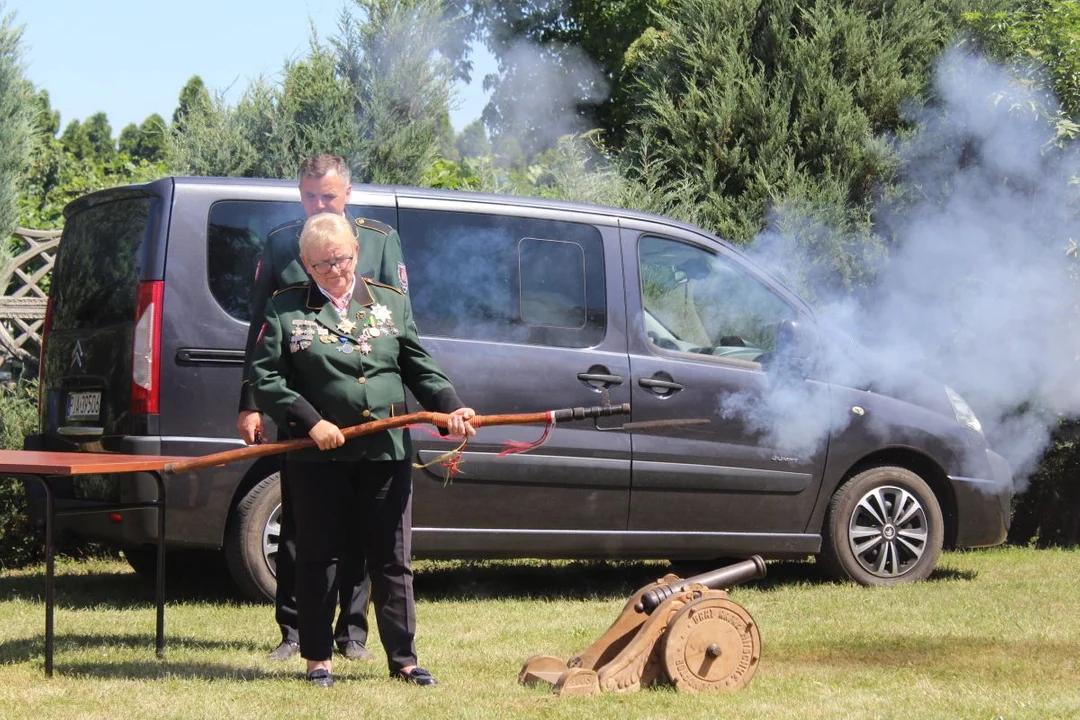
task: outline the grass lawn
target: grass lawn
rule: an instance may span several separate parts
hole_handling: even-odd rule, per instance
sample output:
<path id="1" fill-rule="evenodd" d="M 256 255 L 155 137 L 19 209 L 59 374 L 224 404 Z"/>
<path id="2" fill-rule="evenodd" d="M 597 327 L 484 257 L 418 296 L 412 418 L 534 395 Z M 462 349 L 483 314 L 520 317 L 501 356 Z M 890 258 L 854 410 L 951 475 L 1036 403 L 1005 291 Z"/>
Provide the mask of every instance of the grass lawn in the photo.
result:
<path id="1" fill-rule="evenodd" d="M 302 660 L 274 664 L 264 658 L 278 638 L 271 605 L 239 602 L 215 568 L 190 569 L 168 582 L 165 661 L 155 660 L 153 586 L 117 561 L 62 562 L 58 564 L 55 677 L 44 678 L 44 568 L 0 572 L 0 718 L 331 718 L 726 718 L 1080 718 L 1080 552 L 1000 548 L 944 555 L 936 573 L 926 583 L 889 589 L 870 589 L 821 581 L 812 563 L 770 563 L 766 580 L 733 589 L 732 598 L 754 615 L 763 639 L 761 666 L 747 689 L 729 693 L 685 693 L 666 688 L 561 700 L 541 689 L 518 686 L 516 678 L 524 659 L 539 652 L 566 658 L 590 645 L 618 615 L 629 593 L 666 572 L 664 563 L 541 563 L 537 562 L 417 563 L 419 659 L 441 682 L 427 691 L 389 680 L 380 644 L 373 638 L 374 662 L 336 661 L 337 685 L 327 692 L 301 683 Z"/>

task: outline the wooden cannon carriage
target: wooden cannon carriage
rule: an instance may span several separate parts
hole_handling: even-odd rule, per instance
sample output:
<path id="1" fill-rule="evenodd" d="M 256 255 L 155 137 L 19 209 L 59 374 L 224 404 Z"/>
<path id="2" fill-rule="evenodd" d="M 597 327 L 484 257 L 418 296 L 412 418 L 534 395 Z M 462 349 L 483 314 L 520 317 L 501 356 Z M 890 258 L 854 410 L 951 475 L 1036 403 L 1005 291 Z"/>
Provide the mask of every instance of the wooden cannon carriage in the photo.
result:
<path id="1" fill-rule="evenodd" d="M 552 656 L 538 655 L 528 658 L 519 674 L 519 682 L 526 685 L 549 684 L 559 696 L 598 694 L 602 691 L 625 692 L 665 682 L 686 691 L 720 691 L 741 689 L 751 681 L 760 660 L 761 644 L 759 629 L 747 610 L 730 599 L 724 588 L 766 576 L 766 567 L 762 558 L 755 556 L 747 560 L 683 580 L 671 574 L 640 589 L 629 599 L 618 618 L 599 639 L 582 652 L 565 662 Z"/>

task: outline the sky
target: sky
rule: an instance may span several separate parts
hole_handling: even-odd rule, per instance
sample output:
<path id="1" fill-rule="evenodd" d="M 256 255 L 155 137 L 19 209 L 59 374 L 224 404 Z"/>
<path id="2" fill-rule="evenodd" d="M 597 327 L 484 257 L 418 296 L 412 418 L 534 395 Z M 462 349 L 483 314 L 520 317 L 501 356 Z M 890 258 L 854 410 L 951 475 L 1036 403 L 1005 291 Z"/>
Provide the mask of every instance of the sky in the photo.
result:
<path id="1" fill-rule="evenodd" d="M 82 120 L 99 111 L 106 113 L 115 137 L 129 123 L 139 124 L 154 112 L 170 121 L 181 89 L 192 75 L 200 75 L 210 92 L 224 92 L 229 102 L 235 102 L 249 82 L 261 75 L 271 79 L 278 76 L 286 59 L 303 57 L 307 49 L 313 24 L 321 39 L 336 33 L 338 15 L 346 0 L 183 0 L 176 2 L 152 2 L 123 0 L 0 0 L 3 15 L 14 12 L 16 24 L 24 26 L 23 45 L 27 76 L 38 89 L 48 90 L 52 108 L 61 112 L 61 129 L 74 119 Z M 474 56 L 475 83 L 457 88 L 457 108 L 451 111 L 451 123 L 457 131 L 479 116 L 487 97 L 480 87 L 483 74 L 494 71 L 494 62 L 482 47 Z"/>

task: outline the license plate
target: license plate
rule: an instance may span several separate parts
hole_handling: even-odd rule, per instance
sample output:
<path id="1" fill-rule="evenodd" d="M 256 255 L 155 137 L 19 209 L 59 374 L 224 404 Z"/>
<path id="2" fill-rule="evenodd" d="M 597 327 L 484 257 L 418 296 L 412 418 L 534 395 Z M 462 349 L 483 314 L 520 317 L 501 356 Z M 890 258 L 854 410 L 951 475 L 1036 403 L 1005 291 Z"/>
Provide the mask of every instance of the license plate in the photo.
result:
<path id="1" fill-rule="evenodd" d="M 98 420 L 100 416 L 101 402 L 101 392 L 79 392 L 68 394 L 66 419 L 71 420 Z"/>

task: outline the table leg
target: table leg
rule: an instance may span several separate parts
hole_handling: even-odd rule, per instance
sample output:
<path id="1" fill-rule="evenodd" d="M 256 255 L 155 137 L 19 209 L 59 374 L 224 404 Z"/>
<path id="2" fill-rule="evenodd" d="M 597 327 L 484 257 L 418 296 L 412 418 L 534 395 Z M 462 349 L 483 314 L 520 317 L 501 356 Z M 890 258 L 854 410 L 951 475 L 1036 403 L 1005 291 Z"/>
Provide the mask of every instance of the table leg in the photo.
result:
<path id="1" fill-rule="evenodd" d="M 46 516 L 45 539 L 46 567 L 46 584 L 45 591 L 46 613 L 45 664 L 45 671 L 48 678 L 53 676 L 54 630 L 54 614 L 55 592 L 53 529 L 54 519 L 54 498 L 48 479 L 42 476 L 33 476 L 44 486 L 46 497 Z"/>
<path id="2" fill-rule="evenodd" d="M 98 506 L 92 508 L 63 509 L 57 513 L 53 491 L 48 476 L 19 472 L 16 477 L 33 479 L 42 485 L 46 496 L 45 531 L 46 576 L 45 581 L 46 626 L 45 647 L 45 671 L 48 678 L 53 676 L 55 643 L 54 624 L 55 598 L 55 555 L 54 528 L 56 515 L 78 515 L 99 512 L 125 511 L 153 507 L 157 510 L 157 561 L 155 598 L 156 602 L 156 627 L 155 648 L 158 659 L 164 657 L 165 557 L 165 528 L 166 494 L 165 484 L 161 472 L 149 471 L 158 487 L 158 500 L 153 502 Z"/>
<path id="3" fill-rule="evenodd" d="M 166 491 L 163 479 L 159 472 L 150 472 L 157 484 L 158 490 L 157 519 L 158 517 L 157 538 L 156 602 L 156 654 L 159 659 L 164 659 L 164 609 L 165 587 L 165 505 Z"/>

